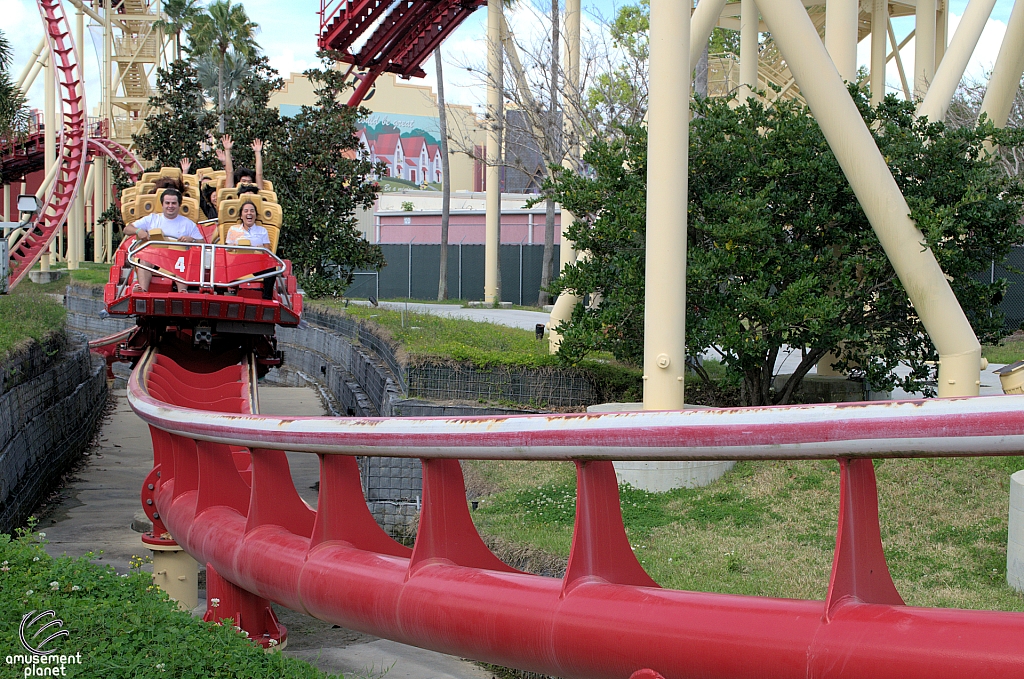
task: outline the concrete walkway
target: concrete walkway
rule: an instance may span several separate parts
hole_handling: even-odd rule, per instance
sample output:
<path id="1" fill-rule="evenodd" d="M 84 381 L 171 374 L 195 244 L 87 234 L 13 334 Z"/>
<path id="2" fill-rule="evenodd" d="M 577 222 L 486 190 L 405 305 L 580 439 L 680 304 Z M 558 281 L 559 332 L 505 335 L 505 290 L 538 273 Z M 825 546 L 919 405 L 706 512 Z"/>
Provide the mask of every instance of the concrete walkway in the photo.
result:
<path id="1" fill-rule="evenodd" d="M 140 505 L 140 486 L 153 465 L 149 428 L 130 410 L 123 389 L 113 394 L 113 407 L 105 418 L 95 446 L 88 452 L 84 463 L 39 515 L 39 531 L 46 533 L 47 552 L 55 557 L 64 554 L 77 557 L 93 551 L 96 563 L 113 565 L 120 573 L 127 572 L 132 555 L 148 555 L 139 534 L 150 527 Z M 370 678 L 386 676 L 390 679 L 490 679 L 493 675 L 467 660 L 399 644 L 343 628 L 276 606 L 277 614 L 290 633 L 285 654 L 305 660 L 327 672 Z M 313 389 L 260 386 L 260 412 L 284 415 L 326 415 L 318 395 Z M 320 465 L 315 454 L 288 453 L 293 479 L 299 494 L 315 508 Z M 205 591 L 200 591 L 201 608 L 205 608 Z"/>

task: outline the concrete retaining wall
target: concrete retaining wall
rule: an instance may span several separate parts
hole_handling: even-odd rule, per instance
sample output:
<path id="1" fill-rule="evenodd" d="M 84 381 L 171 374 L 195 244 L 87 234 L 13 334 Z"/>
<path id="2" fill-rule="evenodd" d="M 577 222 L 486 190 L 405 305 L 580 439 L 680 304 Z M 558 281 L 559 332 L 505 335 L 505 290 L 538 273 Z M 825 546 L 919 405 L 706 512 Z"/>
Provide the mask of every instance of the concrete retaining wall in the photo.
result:
<path id="1" fill-rule="evenodd" d="M 135 321 L 116 317 L 102 318 L 105 307 L 103 300 L 103 287 L 74 283 L 70 283 L 67 288 L 64 301 L 67 312 L 67 329 L 79 332 L 92 339 L 108 336 L 135 325 Z"/>
<path id="2" fill-rule="evenodd" d="M 16 350 L 0 367 L 0 526 L 0 532 L 7 533 L 21 525 L 88 445 L 103 410 L 107 392 L 103 360 L 89 353 L 86 338 L 78 332 L 56 334 L 40 344 L 33 341 Z"/>

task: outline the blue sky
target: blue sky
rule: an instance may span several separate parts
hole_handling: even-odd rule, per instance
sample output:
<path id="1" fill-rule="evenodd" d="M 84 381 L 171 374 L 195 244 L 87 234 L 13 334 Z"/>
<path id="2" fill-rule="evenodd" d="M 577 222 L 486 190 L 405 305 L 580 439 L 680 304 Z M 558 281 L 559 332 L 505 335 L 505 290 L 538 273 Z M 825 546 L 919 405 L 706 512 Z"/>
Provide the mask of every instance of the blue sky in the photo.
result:
<path id="1" fill-rule="evenodd" d="M 261 28 L 258 40 L 274 66 L 285 76 L 315 64 L 316 38 L 318 27 L 319 0 L 294 0 L 285 4 L 277 0 L 243 0 L 249 15 Z M 481 8 L 450 36 L 443 47 L 446 67 L 446 94 L 451 102 L 478 105 L 484 99 L 479 79 L 466 71 L 465 65 L 483 62 L 485 10 Z M 0 28 L 12 43 L 15 51 L 14 75 L 18 76 L 43 32 L 36 4 L 31 0 L 3 0 L 4 10 L 0 15 Z M 971 75 L 980 76 L 994 61 L 1013 0 L 997 0 L 991 19 L 968 70 Z M 98 65 L 97 50 L 101 47 L 98 34 L 87 35 L 84 60 L 87 83 L 87 101 L 91 109 L 98 101 Z M 583 0 L 585 21 L 595 16 L 611 17 L 622 0 Z M 513 29 L 521 36 L 537 29 L 529 11 L 518 10 L 512 18 Z M 894 20 L 895 29 L 900 39 L 911 28 L 912 19 Z M 966 6 L 966 0 L 951 0 L 951 15 L 960 16 Z M 33 103 L 42 103 L 42 87 L 38 81 L 30 94 Z M 423 84 L 434 84 L 433 62 L 431 58 L 425 65 L 428 75 Z M 866 63 L 869 52 L 867 39 L 862 45 L 859 56 L 862 63 Z M 899 84 L 897 73 L 893 70 L 886 75 L 890 86 Z M 904 50 L 905 61 L 912 61 L 913 48 Z M 66 2 L 70 12 L 74 8 Z M 955 25 L 951 20 L 951 34 Z"/>

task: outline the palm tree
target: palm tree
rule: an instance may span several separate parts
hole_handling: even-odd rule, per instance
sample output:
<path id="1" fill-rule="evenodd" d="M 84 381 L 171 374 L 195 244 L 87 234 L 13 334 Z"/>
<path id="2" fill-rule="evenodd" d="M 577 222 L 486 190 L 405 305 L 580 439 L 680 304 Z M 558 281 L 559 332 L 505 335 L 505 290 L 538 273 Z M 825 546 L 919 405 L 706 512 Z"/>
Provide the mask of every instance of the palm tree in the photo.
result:
<path id="1" fill-rule="evenodd" d="M 182 60 L 181 31 L 188 30 L 192 22 L 202 11 L 198 0 L 166 0 L 163 6 L 164 18 L 154 23 L 155 27 L 163 29 L 165 33 L 174 35 L 176 60 Z"/>
<path id="2" fill-rule="evenodd" d="M 259 27 L 250 20 L 241 4 L 232 5 L 230 0 L 217 0 L 208 7 L 206 12 L 200 14 L 193 19 L 188 32 L 192 53 L 197 56 L 209 56 L 217 63 L 218 84 L 219 133 L 225 133 L 225 113 L 227 102 L 224 78 L 227 66 L 228 51 L 232 50 L 237 57 L 250 61 L 259 50 L 254 38 Z"/>
<path id="3" fill-rule="evenodd" d="M 439 45 L 435 50 L 435 61 L 437 76 L 438 106 L 440 139 L 440 147 L 442 167 L 442 200 L 440 270 L 438 296 L 440 302 L 448 299 L 447 269 L 451 189 L 450 184 L 447 127 L 447 123 L 443 82 L 441 50 Z"/>
<path id="4" fill-rule="evenodd" d="M 13 59 L 13 51 L 3 32 L 0 32 L 0 138 L 10 138 L 26 129 L 28 122 L 28 110 L 25 95 L 10 76 L 8 70 Z"/>
<path id="5" fill-rule="evenodd" d="M 249 62 L 232 51 L 228 51 L 225 56 L 225 62 L 223 72 L 223 83 L 225 92 L 224 105 L 224 111 L 229 111 L 233 109 L 238 99 L 237 92 L 251 71 Z M 209 99 L 218 99 L 221 74 L 218 61 L 208 55 L 204 55 L 195 60 L 195 64 L 199 83 Z"/>

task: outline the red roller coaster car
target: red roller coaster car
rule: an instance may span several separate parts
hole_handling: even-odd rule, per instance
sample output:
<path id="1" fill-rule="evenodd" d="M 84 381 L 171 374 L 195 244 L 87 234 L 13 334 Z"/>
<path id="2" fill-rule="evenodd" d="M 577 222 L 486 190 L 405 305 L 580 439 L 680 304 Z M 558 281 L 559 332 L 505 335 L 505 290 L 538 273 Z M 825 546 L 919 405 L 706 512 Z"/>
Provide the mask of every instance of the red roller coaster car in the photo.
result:
<path id="1" fill-rule="evenodd" d="M 200 347 L 209 347 L 225 338 L 237 345 L 240 338 L 256 353 L 262 370 L 281 363 L 281 353 L 276 350 L 275 325 L 293 327 L 299 325 L 303 298 L 289 263 L 266 248 L 157 240 L 141 241 L 129 237 L 119 246 L 104 293 L 104 300 L 108 313 L 113 316 L 135 316 L 139 327 L 128 339 L 118 345 L 110 359 L 132 360 L 140 356 L 145 348 L 162 336 L 172 332 Z M 137 268 L 144 268 L 154 273 L 149 290 L 142 293 L 135 285 Z"/>

